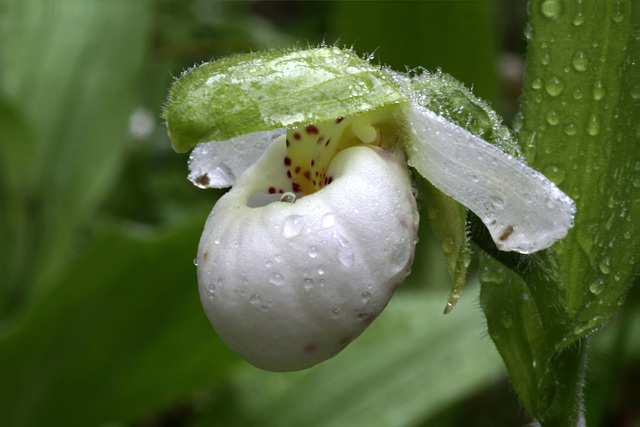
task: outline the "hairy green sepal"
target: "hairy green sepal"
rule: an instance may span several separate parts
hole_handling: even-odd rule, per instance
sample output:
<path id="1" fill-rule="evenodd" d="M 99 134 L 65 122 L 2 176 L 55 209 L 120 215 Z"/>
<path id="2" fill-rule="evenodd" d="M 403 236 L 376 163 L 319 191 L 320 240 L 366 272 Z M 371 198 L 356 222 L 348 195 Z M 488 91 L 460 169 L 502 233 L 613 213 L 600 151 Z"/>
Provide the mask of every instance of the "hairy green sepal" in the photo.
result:
<path id="1" fill-rule="evenodd" d="M 305 50 L 277 49 L 234 56 L 203 64 L 184 73 L 173 85 L 164 113 L 173 147 L 177 152 L 186 152 L 197 144 L 213 140 L 224 141 L 233 137 L 254 132 L 324 121 L 354 114 L 405 101 L 405 97 L 398 92 L 389 75 L 359 57 L 352 52 L 333 47 Z"/>

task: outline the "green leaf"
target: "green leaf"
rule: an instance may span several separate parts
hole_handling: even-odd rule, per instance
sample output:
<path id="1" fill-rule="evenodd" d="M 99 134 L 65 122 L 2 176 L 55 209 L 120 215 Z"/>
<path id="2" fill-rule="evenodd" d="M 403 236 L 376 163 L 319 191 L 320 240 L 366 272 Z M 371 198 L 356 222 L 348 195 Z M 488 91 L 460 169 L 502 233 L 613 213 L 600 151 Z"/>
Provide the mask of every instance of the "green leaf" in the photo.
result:
<path id="1" fill-rule="evenodd" d="M 0 312 L 0 318 L 5 320 L 12 314 L 18 313 L 30 291 L 37 293 L 48 289 L 66 266 L 78 228 L 87 224 L 89 215 L 103 198 L 121 163 L 127 126 L 143 51 L 149 14 L 135 2 L 115 9 L 106 2 L 42 2 L 28 3 L 16 1 L 4 4 L 0 20 L 2 44 L 2 84 L 0 96 L 12 104 L 13 114 L 2 108 L 2 122 L 10 121 L 17 114 L 30 134 L 24 137 L 17 134 L 1 143 L 11 145 L 2 151 L 18 153 L 26 149 L 28 157 L 13 168 L 3 168 L 0 173 L 13 175 L 2 178 L 26 183 L 20 187 L 14 186 L 2 195 L 1 206 L 9 206 L 18 198 L 29 198 L 19 217 L 28 231 L 25 235 L 9 237 L 8 247 L 23 247 L 12 255 L 12 264 L 21 270 L 11 273 L 11 283 L 2 286 L 2 291 L 22 287 L 22 299 Z M 18 197 L 15 192 L 26 192 Z"/>
<path id="2" fill-rule="evenodd" d="M 608 321 L 623 301 L 637 271 L 638 240 L 638 127 L 640 108 L 638 87 L 640 54 L 637 23 L 640 19 L 640 11 L 628 1 L 584 2 L 580 3 L 546 0 L 530 2 L 530 23 L 525 31 L 528 40 L 527 65 L 520 119 L 516 126 L 523 150 L 532 166 L 544 173 L 577 202 L 577 211 L 574 227 L 566 238 L 547 251 L 528 257 L 497 257 L 521 275 L 521 279 L 485 258 L 481 302 L 486 315 L 489 332 L 508 367 L 515 389 L 527 407 L 542 425 L 577 425 L 583 420 L 582 392 L 587 350 L 585 337 Z M 512 332 L 504 328 L 504 320 L 511 318 Z"/>
<path id="3" fill-rule="evenodd" d="M 471 283 L 468 298 L 463 299 L 455 312 L 446 317 L 441 314 L 442 296 L 438 291 L 398 292 L 385 310 L 368 330 L 337 357 L 309 370 L 294 373 L 278 374 L 261 371 L 247 365 L 236 373 L 231 388 L 224 393 L 228 397 L 202 415 L 196 425 L 209 425 L 222 422 L 231 425 L 285 425 L 306 426 L 329 425 L 333 426 L 372 425 L 416 425 L 502 375 L 503 367 L 491 344 L 480 336 L 481 314 L 473 307 L 479 287 Z"/>
<path id="4" fill-rule="evenodd" d="M 207 63 L 187 71 L 173 84 L 164 113 L 170 138 L 176 152 L 186 152 L 197 144 L 213 140 L 221 141 L 253 132 L 325 121 L 366 111 L 407 100 L 396 89 L 389 76 L 348 50 L 342 50 L 335 46 L 307 50 L 287 49 L 252 53 L 234 56 Z"/>
<path id="5" fill-rule="evenodd" d="M 198 295 L 193 259 L 202 225 L 199 218 L 161 235 L 135 235 L 117 229 L 105 231 L 47 296 L 34 300 L 19 327 L 0 340 L 0 409 L 4 425 L 19 426 L 57 425 L 74 426 L 98 425 L 113 420 L 125 421 L 146 416 L 148 412 L 180 396 L 210 384 L 220 378 L 237 358 L 216 336 L 202 310 Z"/>

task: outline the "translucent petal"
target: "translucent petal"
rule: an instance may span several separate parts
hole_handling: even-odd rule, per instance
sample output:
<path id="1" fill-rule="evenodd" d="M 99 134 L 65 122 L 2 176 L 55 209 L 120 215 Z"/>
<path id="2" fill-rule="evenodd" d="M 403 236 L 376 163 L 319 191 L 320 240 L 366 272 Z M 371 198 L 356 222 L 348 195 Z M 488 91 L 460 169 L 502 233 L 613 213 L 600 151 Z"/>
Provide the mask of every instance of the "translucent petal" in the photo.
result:
<path id="1" fill-rule="evenodd" d="M 546 248 L 565 236 L 572 225 L 575 212 L 575 203 L 543 175 L 492 145 L 422 106 L 413 103 L 406 107 L 410 136 L 406 148 L 409 164 L 443 192 L 466 206 L 479 216 L 488 228 L 496 244 L 501 250 L 530 253 Z"/>
<path id="2" fill-rule="evenodd" d="M 406 165 L 401 158 L 381 149 L 362 146 L 347 148 L 336 155 L 328 170 L 333 182 L 313 194 L 299 198 L 293 202 L 267 200 L 261 205 L 247 206 L 249 199 L 272 185 L 271 176 L 281 176 L 282 160 L 286 155 L 285 140 L 275 142 L 258 162 L 242 176 L 230 191 L 218 201 L 207 221 L 198 250 L 198 279 L 202 304 L 209 319 L 223 341 L 233 350 L 255 366 L 272 371 L 289 371 L 307 368 L 335 355 L 360 334 L 386 306 L 393 292 L 408 273 L 413 260 L 418 222 L 418 215 Z"/>
<path id="3" fill-rule="evenodd" d="M 276 129 L 277 130 L 257 132 L 233 138 L 226 141 L 215 141 L 199 144 L 192 150 L 189 160 L 189 168 L 190 172 L 188 178 L 197 186 L 201 188 L 224 188 L 232 186 L 243 172 L 256 162 L 272 142 L 280 136 L 286 134 L 286 128 Z"/>

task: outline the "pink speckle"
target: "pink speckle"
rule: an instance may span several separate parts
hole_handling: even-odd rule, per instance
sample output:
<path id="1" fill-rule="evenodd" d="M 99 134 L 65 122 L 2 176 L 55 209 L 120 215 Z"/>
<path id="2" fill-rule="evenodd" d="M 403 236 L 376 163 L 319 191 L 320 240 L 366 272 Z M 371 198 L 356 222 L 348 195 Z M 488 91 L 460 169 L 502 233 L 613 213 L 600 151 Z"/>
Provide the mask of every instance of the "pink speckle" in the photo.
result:
<path id="1" fill-rule="evenodd" d="M 293 136 L 295 140 L 300 140 L 301 138 L 301 134 L 297 132 L 293 134 Z"/>
<path id="2" fill-rule="evenodd" d="M 341 117 L 341 118 L 336 119 L 336 123 L 341 123 L 339 122 L 343 121 L 344 118 Z"/>
<path id="3" fill-rule="evenodd" d="M 276 192 L 276 191 L 275 187 L 270 187 L 268 190 L 269 194 L 275 194 Z"/>
<path id="4" fill-rule="evenodd" d="M 289 157 L 285 157 L 284 159 L 284 163 L 286 166 L 290 166 L 291 164 L 291 159 Z"/>

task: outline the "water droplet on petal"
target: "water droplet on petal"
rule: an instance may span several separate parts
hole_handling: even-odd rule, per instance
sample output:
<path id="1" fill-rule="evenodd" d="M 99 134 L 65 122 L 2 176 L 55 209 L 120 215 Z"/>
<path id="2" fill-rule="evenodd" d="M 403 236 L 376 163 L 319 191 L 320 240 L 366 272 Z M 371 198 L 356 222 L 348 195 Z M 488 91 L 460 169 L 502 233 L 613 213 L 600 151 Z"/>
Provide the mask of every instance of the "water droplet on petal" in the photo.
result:
<path id="1" fill-rule="evenodd" d="M 294 193 L 288 192 L 284 192 L 286 193 L 283 193 L 280 200 L 281 202 L 290 203 L 295 203 L 296 199 L 296 195 Z"/>
<path id="2" fill-rule="evenodd" d="M 260 298 L 258 294 L 252 294 L 249 299 L 249 302 L 254 305 L 258 304 L 260 302 Z"/>
<path id="3" fill-rule="evenodd" d="M 325 228 L 329 228 L 335 225 L 336 220 L 334 215 L 330 213 L 323 215 L 321 219 L 322 226 Z"/>
<path id="4" fill-rule="evenodd" d="M 196 266 L 198 266 L 198 259 L 196 258 L 193 259 L 193 264 Z"/>
<path id="5" fill-rule="evenodd" d="M 295 237 L 301 233 L 304 225 L 303 222 L 303 217 L 298 215 L 292 215 L 287 217 L 284 221 L 283 228 L 283 236 L 288 239 Z"/>
<path id="6" fill-rule="evenodd" d="M 309 290 L 312 288 L 313 284 L 313 280 L 309 278 L 305 278 L 303 282 L 303 287 L 305 290 Z"/>
<path id="7" fill-rule="evenodd" d="M 216 286 L 212 283 L 213 284 L 209 284 L 206 289 L 207 289 L 207 294 L 208 298 L 212 300 L 215 299 L 215 294 Z"/>
<path id="8" fill-rule="evenodd" d="M 324 267 L 322 264 L 318 266 L 318 270 L 317 271 L 319 275 L 323 275 L 325 272 Z"/>
<path id="9" fill-rule="evenodd" d="M 273 272 L 270 276 L 269 281 L 270 283 L 276 285 L 276 286 L 280 286 L 285 283 L 284 282 L 284 278 L 281 273 Z"/>
<path id="10" fill-rule="evenodd" d="M 350 242 L 342 237 L 338 235 L 334 235 L 334 236 L 338 250 L 337 255 L 338 259 L 344 266 L 348 268 L 352 266 L 354 261 L 354 255 L 352 247 Z"/>
<path id="11" fill-rule="evenodd" d="M 307 252 L 310 258 L 316 258 L 318 255 L 318 250 L 317 246 L 313 245 L 309 247 Z"/>
<path id="12" fill-rule="evenodd" d="M 368 301 L 371 297 L 371 293 L 366 291 L 362 293 L 363 302 L 364 301 Z"/>

